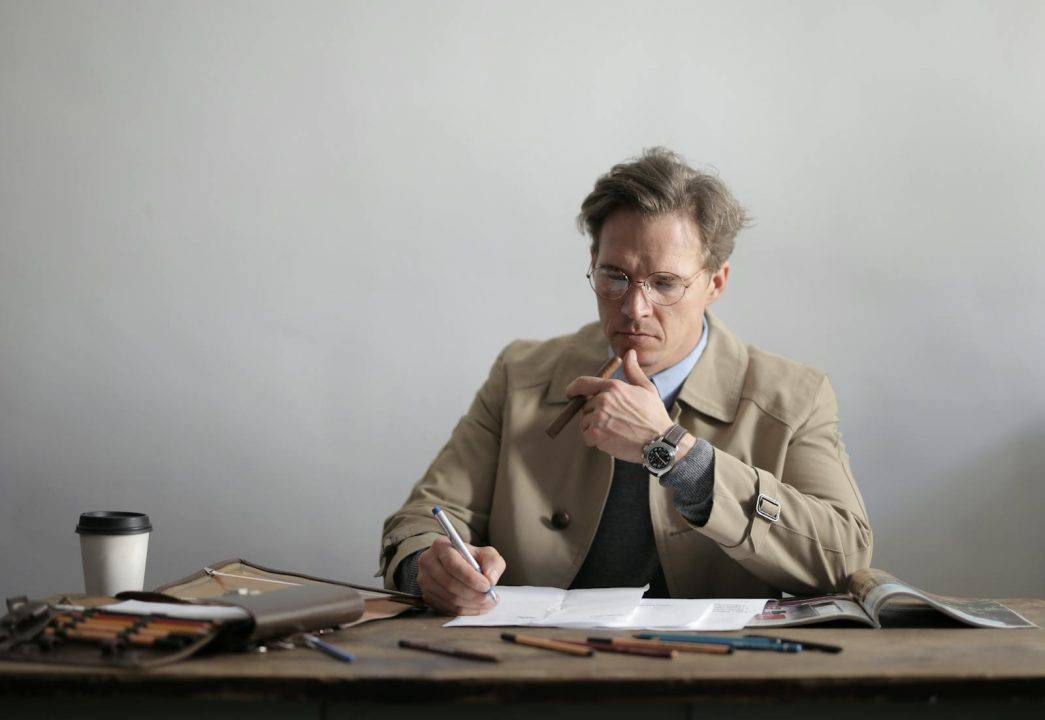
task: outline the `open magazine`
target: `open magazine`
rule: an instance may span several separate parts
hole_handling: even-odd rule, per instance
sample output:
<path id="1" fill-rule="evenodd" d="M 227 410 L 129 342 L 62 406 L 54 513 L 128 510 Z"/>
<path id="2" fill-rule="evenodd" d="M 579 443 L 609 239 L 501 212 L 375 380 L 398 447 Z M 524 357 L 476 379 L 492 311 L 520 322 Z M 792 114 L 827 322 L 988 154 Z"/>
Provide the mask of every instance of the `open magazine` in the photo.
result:
<path id="1" fill-rule="evenodd" d="M 746 627 L 783 627 L 840 621 L 852 621 L 878 628 L 891 624 L 891 618 L 927 611 L 938 611 L 954 619 L 976 627 L 991 628 L 1028 628 L 1036 626 L 1015 612 L 994 600 L 951 597 L 930 594 L 906 584 L 887 572 L 874 569 L 856 571 L 849 579 L 849 593 L 807 598 L 792 598 L 769 601 L 761 614 L 748 623 Z"/>

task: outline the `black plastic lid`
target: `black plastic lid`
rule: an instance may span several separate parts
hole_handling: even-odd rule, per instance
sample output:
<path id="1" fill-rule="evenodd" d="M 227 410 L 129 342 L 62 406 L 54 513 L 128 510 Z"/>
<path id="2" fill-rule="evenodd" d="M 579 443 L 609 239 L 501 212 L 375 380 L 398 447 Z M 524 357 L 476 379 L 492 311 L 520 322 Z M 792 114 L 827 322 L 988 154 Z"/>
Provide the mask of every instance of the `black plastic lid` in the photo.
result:
<path id="1" fill-rule="evenodd" d="M 116 511 L 95 511 L 81 514 L 79 522 L 76 528 L 76 532 L 82 534 L 125 535 L 151 532 L 153 528 L 148 515 L 136 512 Z"/>

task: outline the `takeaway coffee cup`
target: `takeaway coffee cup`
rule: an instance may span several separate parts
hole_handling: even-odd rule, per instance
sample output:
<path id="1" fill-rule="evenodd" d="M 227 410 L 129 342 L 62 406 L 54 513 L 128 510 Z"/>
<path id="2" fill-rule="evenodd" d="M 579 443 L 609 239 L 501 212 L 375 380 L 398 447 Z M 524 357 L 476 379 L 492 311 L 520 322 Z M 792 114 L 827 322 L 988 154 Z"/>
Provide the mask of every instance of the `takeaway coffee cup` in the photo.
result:
<path id="1" fill-rule="evenodd" d="M 142 591 L 143 587 L 149 535 L 152 529 L 149 517 L 143 513 L 120 511 L 96 511 L 81 514 L 76 532 L 80 535 L 85 591 L 88 596 L 112 596 L 121 591 L 130 590 Z"/>

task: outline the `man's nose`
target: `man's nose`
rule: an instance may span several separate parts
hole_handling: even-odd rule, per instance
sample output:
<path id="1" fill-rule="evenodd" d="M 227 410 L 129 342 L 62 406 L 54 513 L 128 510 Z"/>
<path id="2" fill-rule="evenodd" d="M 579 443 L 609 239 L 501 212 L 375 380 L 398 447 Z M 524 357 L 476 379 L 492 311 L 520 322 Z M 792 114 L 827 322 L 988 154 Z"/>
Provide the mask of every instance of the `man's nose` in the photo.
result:
<path id="1" fill-rule="evenodd" d="M 646 317 L 651 314 L 651 303 L 646 293 L 642 283 L 633 283 L 623 298 L 623 303 L 622 308 L 625 315 L 631 319 L 638 319 Z"/>

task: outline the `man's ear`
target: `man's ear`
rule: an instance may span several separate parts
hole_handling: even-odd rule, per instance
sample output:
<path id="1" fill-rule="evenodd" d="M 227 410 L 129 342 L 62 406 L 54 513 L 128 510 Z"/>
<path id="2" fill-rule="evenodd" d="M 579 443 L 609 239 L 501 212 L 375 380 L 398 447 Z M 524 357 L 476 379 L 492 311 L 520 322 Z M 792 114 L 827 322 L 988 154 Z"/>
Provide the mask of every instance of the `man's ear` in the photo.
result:
<path id="1" fill-rule="evenodd" d="M 730 265 L 727 260 L 711 277 L 706 298 L 706 304 L 710 305 L 718 299 L 724 293 L 727 286 L 730 272 Z"/>

